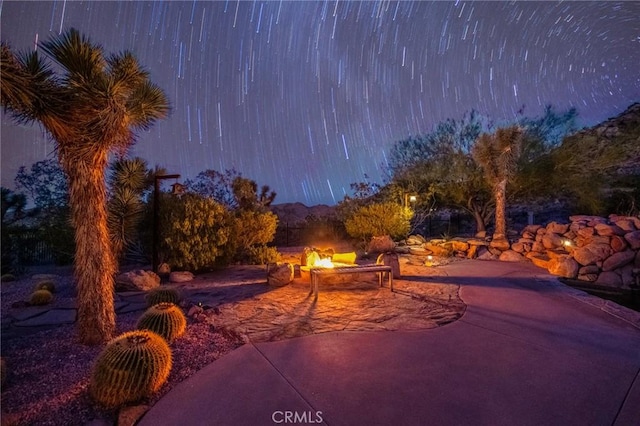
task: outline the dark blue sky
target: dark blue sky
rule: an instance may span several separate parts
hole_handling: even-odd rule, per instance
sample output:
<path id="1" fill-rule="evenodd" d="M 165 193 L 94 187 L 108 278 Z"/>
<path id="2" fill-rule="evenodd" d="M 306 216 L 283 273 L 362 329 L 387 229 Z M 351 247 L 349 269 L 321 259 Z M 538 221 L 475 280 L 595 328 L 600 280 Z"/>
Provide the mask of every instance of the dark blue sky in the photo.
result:
<path id="1" fill-rule="evenodd" d="M 23 2 L 1 1 L 1 38 L 17 49 L 28 49 L 69 27 L 75 27 L 112 52 L 130 48 L 166 92 L 174 108 L 171 116 L 141 135 L 131 152 L 186 178 L 206 169 L 234 168 L 260 185 L 267 184 L 278 193 L 276 203 L 299 201 L 308 205 L 340 202 L 352 182 L 363 181 L 365 175 L 380 183 L 389 147 L 396 141 L 428 130 L 446 118 L 459 118 L 472 107 L 495 121 L 510 120 L 524 104 L 526 116 L 538 115 L 547 103 L 562 109 L 577 106 L 583 125 L 592 125 L 619 113 L 640 97 L 640 2 L 417 2 L 373 1 L 368 2 L 226 1 L 108 2 L 91 1 Z M 19 127 L 2 116 L 2 185 L 12 187 L 17 168 L 51 156 L 54 148 L 37 126 Z"/>

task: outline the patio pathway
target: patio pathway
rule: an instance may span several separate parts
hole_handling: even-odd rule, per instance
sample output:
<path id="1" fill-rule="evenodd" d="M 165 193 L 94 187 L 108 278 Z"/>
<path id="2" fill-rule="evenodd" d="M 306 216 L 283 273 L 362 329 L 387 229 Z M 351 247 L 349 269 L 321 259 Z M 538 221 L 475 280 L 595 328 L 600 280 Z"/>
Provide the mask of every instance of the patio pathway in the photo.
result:
<path id="1" fill-rule="evenodd" d="M 462 318 L 442 327 L 417 331 L 331 332 L 273 342 L 249 343 L 211 364 L 174 388 L 150 409 L 139 425 L 263 425 L 287 423 L 346 425 L 541 425 L 639 425 L 640 418 L 640 315 L 568 288 L 531 264 L 485 261 L 464 261 L 445 266 L 446 276 L 427 277 L 436 283 L 461 285 L 460 295 L 467 308 Z"/>

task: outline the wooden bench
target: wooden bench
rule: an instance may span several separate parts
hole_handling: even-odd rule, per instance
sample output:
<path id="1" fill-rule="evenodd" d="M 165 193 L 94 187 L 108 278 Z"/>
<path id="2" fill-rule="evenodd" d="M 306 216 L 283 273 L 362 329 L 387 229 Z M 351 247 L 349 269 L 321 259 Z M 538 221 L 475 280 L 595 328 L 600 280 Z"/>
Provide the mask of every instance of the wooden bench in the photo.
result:
<path id="1" fill-rule="evenodd" d="M 374 273 L 378 274 L 380 288 L 382 286 L 383 274 L 387 273 L 390 291 L 393 291 L 393 280 L 392 267 L 385 265 L 353 265 L 355 266 L 330 268 L 320 268 L 312 267 L 310 270 L 310 290 L 309 294 L 314 294 L 314 300 L 317 300 L 318 296 L 318 285 L 321 276 L 325 275 L 348 274 L 354 274 L 374 272 Z"/>

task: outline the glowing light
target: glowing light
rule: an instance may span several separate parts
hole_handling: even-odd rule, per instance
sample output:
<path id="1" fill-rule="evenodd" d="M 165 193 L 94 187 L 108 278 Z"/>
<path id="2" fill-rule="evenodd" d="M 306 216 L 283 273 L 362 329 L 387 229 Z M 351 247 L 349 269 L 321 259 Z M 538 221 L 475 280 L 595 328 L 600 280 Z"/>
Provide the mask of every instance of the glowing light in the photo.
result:
<path id="1" fill-rule="evenodd" d="M 335 266 L 334 265 L 330 258 L 323 258 L 315 260 L 313 266 L 316 267 L 332 268 Z"/>

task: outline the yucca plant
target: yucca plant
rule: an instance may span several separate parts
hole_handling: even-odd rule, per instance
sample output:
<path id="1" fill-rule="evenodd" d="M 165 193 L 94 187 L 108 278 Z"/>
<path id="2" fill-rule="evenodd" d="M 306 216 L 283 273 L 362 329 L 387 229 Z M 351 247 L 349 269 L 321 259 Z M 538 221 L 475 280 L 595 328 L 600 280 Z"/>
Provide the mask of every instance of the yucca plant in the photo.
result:
<path id="1" fill-rule="evenodd" d="M 47 305 L 53 301 L 53 294 L 48 290 L 44 289 L 40 289 L 33 292 L 30 297 L 30 304 L 36 306 Z"/>
<path id="2" fill-rule="evenodd" d="M 97 359 L 92 372 L 89 390 L 93 399 L 101 405 L 107 407 L 115 407 L 147 397 L 158 391 L 168 378 L 172 364 L 172 354 L 167 342 L 160 336 L 148 330 L 137 330 L 122 334 L 109 342 Z"/>
<path id="3" fill-rule="evenodd" d="M 148 307 L 151 307 L 160 303 L 172 303 L 177 305 L 180 302 L 181 298 L 180 294 L 178 290 L 174 288 L 162 287 L 156 287 L 148 292 L 145 298 Z"/>
<path id="4" fill-rule="evenodd" d="M 77 327 L 80 341 L 86 344 L 99 344 L 110 340 L 115 329 L 115 311 L 113 299 L 114 277 L 117 267 L 110 242 L 107 218 L 105 175 L 108 158 L 113 153 L 123 154 L 136 140 L 136 131 L 149 129 L 153 123 L 166 116 L 169 110 L 169 102 L 161 89 L 151 82 L 148 72 L 142 68 L 130 51 L 107 55 L 101 45 L 95 44 L 74 28 L 38 45 L 38 50 L 24 54 L 14 53 L 4 42 L 1 47 L 0 71 L 2 76 L 1 104 L 13 119 L 20 124 L 38 122 L 55 143 L 55 151 L 69 182 L 69 201 L 76 242 L 75 267 L 78 313 Z M 42 52 L 55 63 L 55 67 L 41 59 Z"/>
<path id="5" fill-rule="evenodd" d="M 180 308 L 176 305 L 172 303 L 159 303 L 147 309 L 140 318 L 137 324 L 137 328 L 141 330 L 143 329 L 150 330 L 160 335 L 170 344 L 173 340 L 183 335 L 186 329 L 186 317 Z"/>

